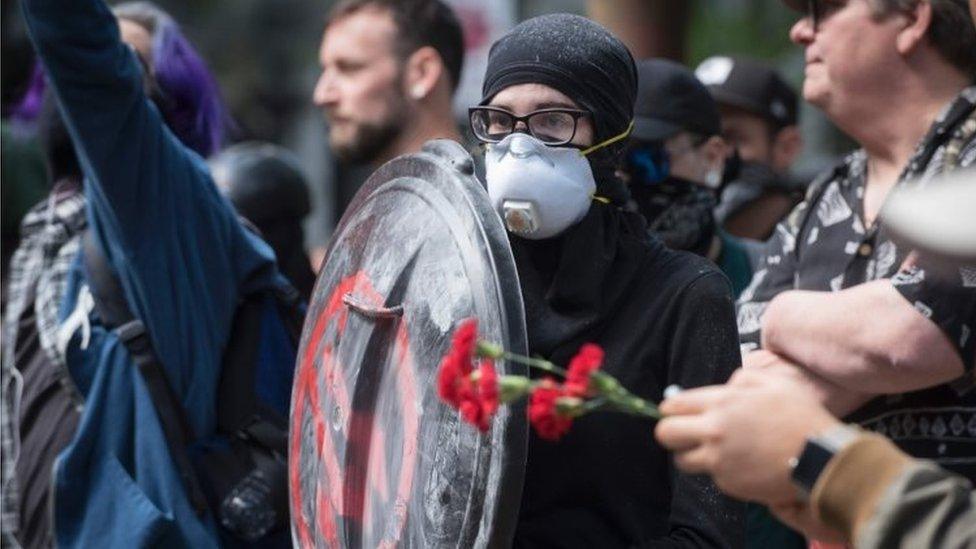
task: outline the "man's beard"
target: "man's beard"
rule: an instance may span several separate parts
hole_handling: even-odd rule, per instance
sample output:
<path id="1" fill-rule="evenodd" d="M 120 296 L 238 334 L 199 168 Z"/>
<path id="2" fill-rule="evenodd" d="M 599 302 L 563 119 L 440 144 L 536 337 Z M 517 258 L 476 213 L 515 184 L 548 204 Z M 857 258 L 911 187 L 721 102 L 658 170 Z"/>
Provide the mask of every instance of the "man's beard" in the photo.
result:
<path id="1" fill-rule="evenodd" d="M 376 123 L 362 123 L 356 129 L 354 137 L 345 144 L 333 145 L 333 152 L 342 163 L 359 164 L 372 163 L 388 150 L 396 139 L 401 135 L 406 124 L 408 104 L 401 94 L 393 94 L 389 111 L 390 115 L 383 121 Z"/>

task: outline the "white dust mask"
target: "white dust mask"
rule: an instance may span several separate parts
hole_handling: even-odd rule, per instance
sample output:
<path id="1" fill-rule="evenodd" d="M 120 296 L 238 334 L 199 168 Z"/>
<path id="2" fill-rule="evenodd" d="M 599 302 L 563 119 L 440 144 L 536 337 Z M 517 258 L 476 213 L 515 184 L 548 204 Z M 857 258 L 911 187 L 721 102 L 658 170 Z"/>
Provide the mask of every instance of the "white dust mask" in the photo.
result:
<path id="1" fill-rule="evenodd" d="M 581 220 L 588 211 L 596 189 L 596 185 L 590 164 L 582 152 L 576 148 L 547 146 L 536 138 L 524 133 L 513 133 L 498 143 L 489 145 L 485 157 L 487 190 L 493 205 L 504 221 L 509 231 L 521 237 L 538 240 L 556 236 Z"/>

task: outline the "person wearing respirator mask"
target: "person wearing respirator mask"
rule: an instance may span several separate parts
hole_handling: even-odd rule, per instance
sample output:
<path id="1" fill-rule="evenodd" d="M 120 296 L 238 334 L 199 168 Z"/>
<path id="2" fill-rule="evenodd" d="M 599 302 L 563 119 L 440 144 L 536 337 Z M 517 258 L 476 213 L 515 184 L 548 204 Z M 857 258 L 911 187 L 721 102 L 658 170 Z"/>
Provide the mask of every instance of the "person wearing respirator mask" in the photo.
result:
<path id="1" fill-rule="evenodd" d="M 741 168 L 737 177 L 725 186 L 715 211 L 716 220 L 726 231 L 738 237 L 765 241 L 772 234 L 776 224 L 802 199 L 805 186 L 791 175 L 790 168 L 802 151 L 803 141 L 798 126 L 798 96 L 775 70 L 759 61 L 740 57 L 714 56 L 705 60 L 696 68 L 695 75 L 708 88 L 718 107 L 721 118 L 723 136 L 741 157 Z"/>
<path id="2" fill-rule="evenodd" d="M 624 155 L 623 175 L 628 181 L 634 206 L 647 219 L 649 231 L 673 249 L 689 251 L 711 259 L 728 276 L 736 295 L 748 285 L 752 273 L 747 253 L 741 244 L 718 228 L 713 211 L 724 182 L 730 177 L 726 169 L 729 148 L 720 135 L 721 126 L 717 108 L 708 91 L 687 68 L 677 63 L 662 59 L 646 59 L 638 64 L 639 83 L 633 141 Z"/>
<path id="3" fill-rule="evenodd" d="M 632 125 L 637 76 L 634 61 L 623 44 L 596 23 L 575 15 L 551 14 L 524 21 L 492 46 L 480 105 L 469 109 L 472 133 L 486 144 L 486 180 L 489 197 L 508 228 L 525 306 L 529 353 L 565 364 L 585 341 L 601 345 L 607 354 L 602 368 L 638 395 L 657 401 L 667 385 L 695 386 L 726 379 L 740 362 L 728 282 L 704 258 L 670 250 L 648 234 L 642 216 L 624 209 L 630 193 L 614 172 Z M 646 422 L 610 413 L 581 417 L 558 443 L 530 436 L 523 493 L 514 546 L 629 547 L 665 542 L 689 545 L 739 546 L 742 536 L 742 505 L 720 495 L 711 482 L 676 472 L 665 451 L 646 435 Z"/>

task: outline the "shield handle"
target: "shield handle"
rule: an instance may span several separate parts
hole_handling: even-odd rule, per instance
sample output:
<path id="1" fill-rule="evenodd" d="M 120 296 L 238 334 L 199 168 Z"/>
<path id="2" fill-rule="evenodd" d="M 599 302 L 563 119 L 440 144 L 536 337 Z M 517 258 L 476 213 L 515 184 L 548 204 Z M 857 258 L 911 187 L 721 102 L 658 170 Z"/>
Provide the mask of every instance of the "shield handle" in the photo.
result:
<path id="1" fill-rule="evenodd" d="M 395 318 L 403 315 L 403 305 L 396 305 L 389 307 L 369 305 L 366 301 L 356 297 L 350 293 L 345 293 L 342 299 L 343 303 L 350 309 L 368 318 L 379 319 Z"/>

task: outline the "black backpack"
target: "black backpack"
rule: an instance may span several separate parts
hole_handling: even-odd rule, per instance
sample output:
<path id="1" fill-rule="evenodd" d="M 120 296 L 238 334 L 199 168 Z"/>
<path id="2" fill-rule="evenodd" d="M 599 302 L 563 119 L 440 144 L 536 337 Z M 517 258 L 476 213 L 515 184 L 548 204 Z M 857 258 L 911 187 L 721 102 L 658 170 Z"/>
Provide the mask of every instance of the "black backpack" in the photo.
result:
<path id="1" fill-rule="evenodd" d="M 288 417 L 260 402 L 255 391 L 255 374 L 262 319 L 270 296 L 297 353 L 305 310 L 297 290 L 289 285 L 245 296 L 238 306 L 222 364 L 217 393 L 217 436 L 200 444 L 192 430 L 184 409 L 170 386 L 142 322 L 131 313 L 113 269 L 89 229 L 82 237 L 84 262 L 96 310 L 106 326 L 114 330 L 128 350 L 146 383 L 163 430 L 170 453 L 174 459 L 190 501 L 199 515 L 211 513 L 220 526 L 222 541 L 232 545 L 246 544 L 275 545 L 288 541 L 287 462 Z"/>

